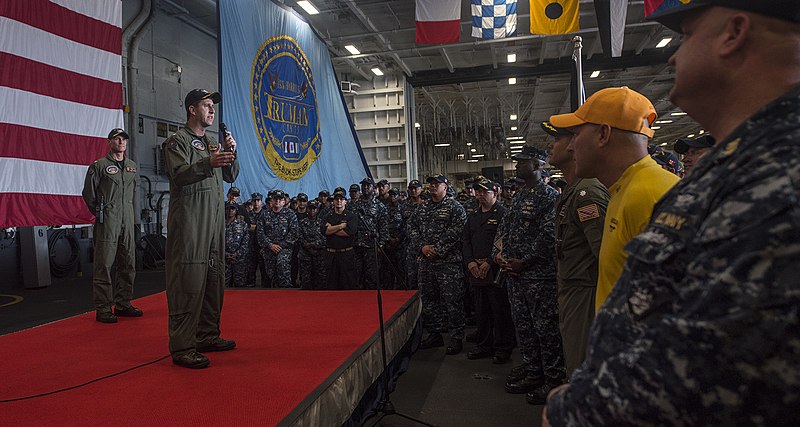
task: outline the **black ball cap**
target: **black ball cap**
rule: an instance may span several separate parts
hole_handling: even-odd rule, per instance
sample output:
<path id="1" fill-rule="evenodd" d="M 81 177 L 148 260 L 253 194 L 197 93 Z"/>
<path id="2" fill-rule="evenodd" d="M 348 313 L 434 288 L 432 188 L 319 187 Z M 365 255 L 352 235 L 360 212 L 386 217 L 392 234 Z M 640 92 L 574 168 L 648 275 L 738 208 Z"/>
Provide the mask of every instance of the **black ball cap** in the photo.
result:
<path id="1" fill-rule="evenodd" d="M 360 184 L 364 185 L 365 184 L 373 185 L 374 186 L 375 184 L 374 180 L 370 177 L 366 177 L 360 181 Z"/>
<path id="2" fill-rule="evenodd" d="M 352 192 L 359 191 L 361 190 L 359 185 L 357 184 L 352 184 L 351 186 L 350 184 L 349 191 Z"/>
<path id="3" fill-rule="evenodd" d="M 714 138 L 710 134 L 706 134 L 694 139 L 678 139 L 674 145 L 674 151 L 679 154 L 687 154 L 690 148 L 709 148 L 714 146 L 716 142 Z"/>
<path id="4" fill-rule="evenodd" d="M 433 182 L 444 183 L 449 183 L 449 181 L 445 176 L 441 174 L 436 174 L 438 175 L 431 176 L 427 178 L 426 182 L 429 183 Z"/>
<path id="5" fill-rule="evenodd" d="M 237 187 L 231 187 L 229 190 L 229 194 L 236 196 L 240 196 L 240 189 Z"/>
<path id="6" fill-rule="evenodd" d="M 333 192 L 333 197 L 336 198 L 338 197 L 346 199 L 346 192 L 344 188 L 342 187 L 337 187 Z"/>
<path id="7" fill-rule="evenodd" d="M 204 89 L 194 89 L 187 94 L 184 102 L 185 108 L 188 112 L 189 107 L 202 100 L 210 98 L 215 104 L 221 102 L 221 94 L 217 92 L 210 92 Z"/>
<path id="8" fill-rule="evenodd" d="M 411 189 L 412 188 L 421 188 L 422 186 L 422 185 L 419 180 L 414 179 L 416 180 L 411 180 L 408 184 L 407 188 Z"/>
<path id="9" fill-rule="evenodd" d="M 109 133 L 108 138 L 110 140 L 115 138 L 118 136 L 122 136 L 125 140 L 129 140 L 129 136 L 123 129 L 119 128 L 115 128 Z"/>
<path id="10" fill-rule="evenodd" d="M 301 192 L 301 193 L 298 194 L 296 198 L 299 201 L 304 201 L 304 202 L 308 201 L 308 197 L 307 194 Z"/>
<path id="11" fill-rule="evenodd" d="M 800 22 L 800 1 L 795 0 L 690 0 L 682 0 L 681 4 L 654 13 L 646 19 L 656 21 L 678 33 L 682 33 L 681 24 L 689 12 L 703 7 L 716 6 L 747 11 L 796 23 Z"/>
<path id="12" fill-rule="evenodd" d="M 548 155 L 546 151 L 539 149 L 535 147 L 526 145 L 522 147 L 522 151 L 513 155 L 512 159 L 516 161 L 536 159 L 546 162 L 548 159 Z"/>

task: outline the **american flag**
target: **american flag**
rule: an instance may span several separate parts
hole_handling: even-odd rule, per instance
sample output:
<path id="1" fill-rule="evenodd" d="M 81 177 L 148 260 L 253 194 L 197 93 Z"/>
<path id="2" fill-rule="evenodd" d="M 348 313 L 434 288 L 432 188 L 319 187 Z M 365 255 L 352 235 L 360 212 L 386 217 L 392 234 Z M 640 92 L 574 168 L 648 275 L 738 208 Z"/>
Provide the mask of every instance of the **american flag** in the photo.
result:
<path id="1" fill-rule="evenodd" d="M 106 137 L 111 129 L 122 126 L 122 0 L 1 0 L 0 5 L 0 227 L 82 224 L 91 223 L 94 219 L 80 197 L 88 165 L 108 152 Z"/>

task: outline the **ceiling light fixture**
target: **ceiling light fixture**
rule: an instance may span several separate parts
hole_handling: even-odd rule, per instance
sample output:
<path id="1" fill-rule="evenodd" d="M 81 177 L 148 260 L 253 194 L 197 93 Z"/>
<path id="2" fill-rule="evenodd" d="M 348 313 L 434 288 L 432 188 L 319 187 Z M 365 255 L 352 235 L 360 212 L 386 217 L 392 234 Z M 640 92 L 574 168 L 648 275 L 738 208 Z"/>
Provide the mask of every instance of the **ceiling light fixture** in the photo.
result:
<path id="1" fill-rule="evenodd" d="M 356 55 L 360 54 L 360 51 L 353 45 L 347 45 L 346 44 L 345 49 L 351 53 L 351 54 Z"/>
<path id="2" fill-rule="evenodd" d="M 667 145 L 669 143 L 664 142 L 666 143 L 661 143 L 660 146 L 662 146 L 662 147 Z"/>
<path id="3" fill-rule="evenodd" d="M 511 77 L 508 79 L 508 83 L 509 85 L 513 85 L 517 83 L 517 79 L 515 77 Z"/>
<path id="4" fill-rule="evenodd" d="M 475 148 L 471 148 L 470 151 L 471 152 L 473 153 L 477 151 Z"/>
<path id="5" fill-rule="evenodd" d="M 686 112 L 682 112 L 678 111 L 679 112 L 673 112 L 672 111 L 671 116 L 684 116 L 688 114 Z"/>
<path id="6" fill-rule="evenodd" d="M 507 55 L 507 61 L 508 63 L 512 63 L 516 62 L 516 55 L 515 53 L 511 53 Z"/>
<path id="7" fill-rule="evenodd" d="M 654 124 L 666 124 L 673 123 L 673 120 L 658 120 L 654 122 L 656 123 Z"/>
<path id="8" fill-rule="evenodd" d="M 473 144 L 471 142 L 467 142 L 466 144 L 467 146 L 471 146 Z"/>
<path id="9" fill-rule="evenodd" d="M 520 149 L 518 150 L 511 150 L 510 152 L 513 154 L 521 153 L 523 151 Z"/>
<path id="10" fill-rule="evenodd" d="M 600 75 L 600 71 L 599 70 L 595 70 L 597 71 L 592 72 L 590 76 L 590 78 L 596 78 Z"/>
<path id="11" fill-rule="evenodd" d="M 704 130 L 700 130 L 699 133 L 701 135 L 705 134 L 705 131 Z"/>
<path id="12" fill-rule="evenodd" d="M 524 140 L 518 140 L 514 141 L 510 141 L 509 144 L 512 145 L 522 145 L 526 144 L 526 141 Z"/>
<path id="13" fill-rule="evenodd" d="M 480 160 L 476 159 L 470 159 L 468 160 L 467 161 L 467 162 L 472 163 L 478 162 Z"/>
<path id="14" fill-rule="evenodd" d="M 663 38 L 656 46 L 656 48 L 663 48 L 667 46 L 672 40 L 672 38 L 670 37 L 665 37 L 667 38 Z"/>
<path id="15" fill-rule="evenodd" d="M 416 127 L 414 128 L 419 128 L 422 126 L 417 122 L 415 122 L 414 126 Z"/>
<path id="16" fill-rule="evenodd" d="M 515 114 L 511 114 L 510 116 L 510 120 L 515 121 L 513 120 L 517 120 L 517 115 Z"/>
<path id="17" fill-rule="evenodd" d="M 434 144 L 434 147 L 449 147 L 450 145 L 450 143 L 442 143 L 438 144 Z"/>
<path id="18" fill-rule="evenodd" d="M 481 158 L 485 156 L 485 154 L 472 154 L 472 157 L 475 158 Z"/>
<path id="19" fill-rule="evenodd" d="M 374 74 L 378 76 L 383 76 L 384 74 L 383 72 L 380 68 L 376 67 L 375 67 L 370 70 L 374 73 Z"/>
<path id="20" fill-rule="evenodd" d="M 518 127 L 517 126 L 513 126 L 509 129 L 512 131 L 514 131 L 518 130 Z"/>
<path id="21" fill-rule="evenodd" d="M 310 1 L 304 0 L 299 0 L 301 1 L 297 1 L 297 5 L 304 9 L 307 13 L 311 15 L 315 15 L 319 13 L 319 11 Z"/>
<path id="22" fill-rule="evenodd" d="M 508 140 L 517 140 L 524 139 L 524 137 L 520 136 L 512 136 L 505 138 Z"/>
<path id="23" fill-rule="evenodd" d="M 662 128 L 659 126 L 653 126 L 652 125 L 651 130 L 658 130 Z"/>
<path id="24" fill-rule="evenodd" d="M 690 134 L 686 137 L 689 138 L 693 138 L 697 135 L 693 134 Z"/>

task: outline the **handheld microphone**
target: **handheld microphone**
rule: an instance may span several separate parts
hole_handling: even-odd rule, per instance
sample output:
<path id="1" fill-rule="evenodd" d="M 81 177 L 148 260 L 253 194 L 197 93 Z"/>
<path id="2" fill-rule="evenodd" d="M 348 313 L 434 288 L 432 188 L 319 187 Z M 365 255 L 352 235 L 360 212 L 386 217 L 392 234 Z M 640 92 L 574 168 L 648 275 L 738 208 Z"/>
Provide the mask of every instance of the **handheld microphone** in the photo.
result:
<path id="1" fill-rule="evenodd" d="M 224 141 L 229 133 L 226 125 L 222 122 L 220 122 L 219 128 L 223 145 L 224 145 Z M 224 151 L 230 151 L 228 147 L 225 147 Z"/>

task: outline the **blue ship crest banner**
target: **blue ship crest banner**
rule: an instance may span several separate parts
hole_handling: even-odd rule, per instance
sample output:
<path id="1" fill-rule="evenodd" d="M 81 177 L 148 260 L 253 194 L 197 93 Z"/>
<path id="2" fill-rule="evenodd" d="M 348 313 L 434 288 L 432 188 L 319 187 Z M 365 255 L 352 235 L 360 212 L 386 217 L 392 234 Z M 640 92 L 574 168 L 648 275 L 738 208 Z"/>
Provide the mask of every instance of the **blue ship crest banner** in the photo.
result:
<path id="1" fill-rule="evenodd" d="M 290 194 L 304 192 L 313 196 L 319 191 L 358 182 L 369 173 L 339 87 L 326 45 L 305 22 L 292 12 L 267 0 L 219 0 L 222 119 L 236 139 L 241 173 L 234 184 L 241 189 L 245 199 L 252 192 L 265 193 L 273 189 L 280 189 Z"/>

